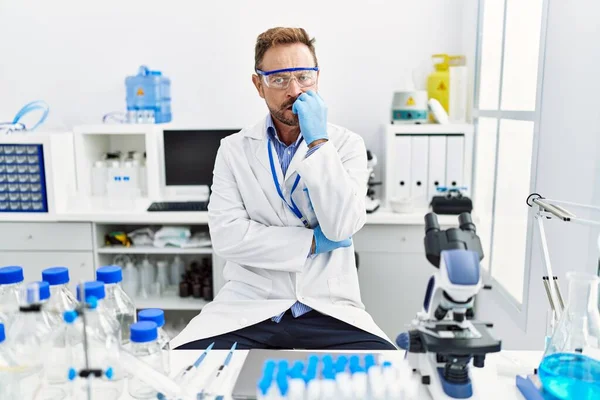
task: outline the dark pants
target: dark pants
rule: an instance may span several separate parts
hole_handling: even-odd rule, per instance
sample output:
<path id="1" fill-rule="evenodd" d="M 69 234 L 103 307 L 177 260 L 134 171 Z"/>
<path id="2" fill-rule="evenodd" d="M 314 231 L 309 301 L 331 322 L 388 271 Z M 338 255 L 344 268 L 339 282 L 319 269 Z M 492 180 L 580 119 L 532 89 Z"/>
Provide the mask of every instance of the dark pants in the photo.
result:
<path id="1" fill-rule="evenodd" d="M 237 349 L 297 349 L 320 350 L 396 350 L 392 344 L 381 338 L 341 321 L 313 310 L 297 318 L 288 310 L 278 324 L 270 319 L 236 331 L 213 337 L 199 340 L 182 345 L 175 349 L 204 349 L 214 342 L 214 349 L 228 349 L 237 341 Z"/>

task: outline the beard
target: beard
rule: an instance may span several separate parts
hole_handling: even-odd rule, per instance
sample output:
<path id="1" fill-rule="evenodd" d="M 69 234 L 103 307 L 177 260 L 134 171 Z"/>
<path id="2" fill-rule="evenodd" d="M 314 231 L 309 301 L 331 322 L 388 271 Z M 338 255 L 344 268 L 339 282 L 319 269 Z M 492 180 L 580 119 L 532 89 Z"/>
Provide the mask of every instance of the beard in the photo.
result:
<path id="1" fill-rule="evenodd" d="M 276 108 L 267 103 L 267 106 L 271 114 L 275 119 L 284 124 L 290 126 L 299 126 L 299 121 L 298 116 L 291 111 L 288 107 L 292 106 L 295 102 L 295 98 L 293 101 L 285 103 L 285 104 L 278 108 Z"/>

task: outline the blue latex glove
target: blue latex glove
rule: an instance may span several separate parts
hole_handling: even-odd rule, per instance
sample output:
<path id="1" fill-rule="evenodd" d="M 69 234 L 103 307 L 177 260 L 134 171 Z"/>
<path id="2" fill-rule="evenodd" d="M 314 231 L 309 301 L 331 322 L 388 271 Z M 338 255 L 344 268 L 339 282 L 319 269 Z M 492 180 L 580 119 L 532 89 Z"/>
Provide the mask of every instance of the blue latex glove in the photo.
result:
<path id="1" fill-rule="evenodd" d="M 320 226 L 318 226 L 314 229 L 315 249 L 314 254 L 318 254 L 325 253 L 332 251 L 338 248 L 348 247 L 352 245 L 352 240 L 351 238 L 343 240 L 338 242 L 332 241 L 326 238 L 322 231 Z"/>
<path id="2" fill-rule="evenodd" d="M 323 139 L 328 139 L 327 130 L 327 107 L 319 94 L 311 90 L 300 95 L 293 104 L 292 112 L 298 115 L 301 133 L 308 146 L 316 140 Z"/>

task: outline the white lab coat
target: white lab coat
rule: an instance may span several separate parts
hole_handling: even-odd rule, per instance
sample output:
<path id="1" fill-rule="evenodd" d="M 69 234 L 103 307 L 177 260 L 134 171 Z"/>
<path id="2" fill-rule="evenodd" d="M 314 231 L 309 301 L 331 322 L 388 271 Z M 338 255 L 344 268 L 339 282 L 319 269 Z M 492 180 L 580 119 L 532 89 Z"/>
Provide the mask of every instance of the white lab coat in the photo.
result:
<path id="1" fill-rule="evenodd" d="M 189 342 L 237 330 L 268 319 L 283 312 L 299 301 L 320 312 L 329 315 L 390 341 L 365 310 L 361 300 L 353 246 L 314 256 L 308 256 L 313 238 L 313 229 L 307 229 L 279 196 L 271 172 L 267 146 L 269 142 L 265 119 L 254 126 L 223 139 L 215 161 L 213 186 L 208 210 L 210 233 L 214 251 L 226 261 L 224 272 L 225 284 L 213 301 L 206 306 L 171 343 L 173 348 Z M 330 240 L 338 241 L 349 238 L 362 228 L 366 220 L 365 199 L 368 176 L 365 144 L 360 136 L 344 128 L 328 123 L 329 141 L 306 159 L 307 145 L 303 140 L 289 165 L 284 181 L 277 154 L 273 149 L 274 162 L 282 191 L 288 202 L 291 188 L 298 173 L 301 177 L 300 182 L 293 194 L 294 201 L 312 227 L 320 225 L 323 232 Z"/>

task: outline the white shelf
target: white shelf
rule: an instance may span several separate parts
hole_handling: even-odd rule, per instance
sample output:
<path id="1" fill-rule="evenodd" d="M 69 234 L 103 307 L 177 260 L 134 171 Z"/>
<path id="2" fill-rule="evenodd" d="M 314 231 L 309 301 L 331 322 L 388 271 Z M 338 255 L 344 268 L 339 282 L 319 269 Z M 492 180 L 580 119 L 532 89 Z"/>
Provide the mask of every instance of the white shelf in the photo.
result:
<path id="1" fill-rule="evenodd" d="M 105 246 L 97 249 L 98 254 L 197 254 L 212 254 L 213 252 L 211 247 L 187 248 L 167 247 L 163 248 L 147 246 L 134 246 L 130 247 L 114 246 Z"/>
<path id="2" fill-rule="evenodd" d="M 182 298 L 173 293 L 170 293 L 160 297 L 151 297 L 144 299 L 137 297 L 133 299 L 136 309 L 159 308 L 165 310 L 195 310 L 200 311 L 203 307 L 209 303 L 209 302 L 202 299 L 197 299 L 192 297 Z"/>

